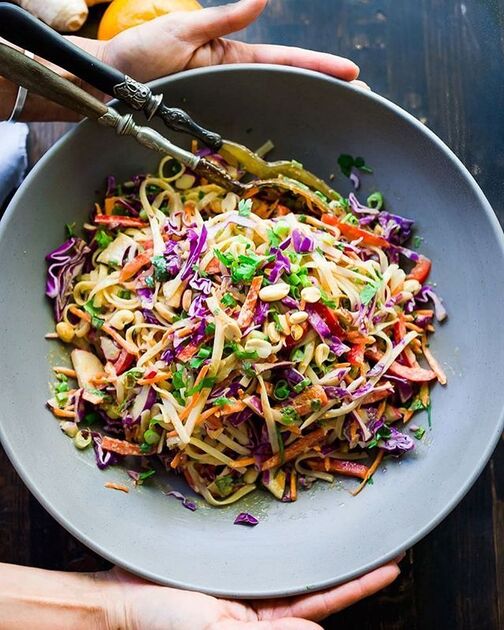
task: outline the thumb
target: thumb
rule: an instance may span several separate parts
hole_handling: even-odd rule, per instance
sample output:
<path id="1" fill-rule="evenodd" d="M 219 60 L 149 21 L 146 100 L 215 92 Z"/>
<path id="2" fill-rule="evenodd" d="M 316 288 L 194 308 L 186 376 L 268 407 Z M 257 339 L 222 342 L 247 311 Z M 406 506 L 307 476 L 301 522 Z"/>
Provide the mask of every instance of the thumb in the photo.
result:
<path id="1" fill-rule="evenodd" d="M 269 0 L 241 0 L 230 4 L 214 7 L 205 8 L 201 10 L 177 13 L 177 35 L 182 39 L 194 45 L 199 46 L 213 39 L 227 35 L 245 28 L 261 14 Z"/>

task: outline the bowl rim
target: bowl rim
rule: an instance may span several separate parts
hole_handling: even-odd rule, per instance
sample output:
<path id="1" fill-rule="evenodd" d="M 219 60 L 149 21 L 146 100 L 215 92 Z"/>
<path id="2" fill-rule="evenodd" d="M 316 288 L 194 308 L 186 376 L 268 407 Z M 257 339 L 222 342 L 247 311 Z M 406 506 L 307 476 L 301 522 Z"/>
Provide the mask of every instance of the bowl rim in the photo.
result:
<path id="1" fill-rule="evenodd" d="M 328 579 L 313 583 L 308 587 L 296 587 L 266 591 L 256 590 L 244 590 L 204 589 L 182 580 L 170 579 L 116 556 L 101 545 L 95 542 L 84 532 L 66 518 L 45 498 L 43 490 L 18 459 L 4 427 L 0 424 L 0 440 L 11 463 L 24 483 L 39 502 L 59 524 L 89 548 L 107 560 L 153 582 L 187 590 L 196 590 L 219 597 L 249 599 L 282 597 L 309 593 L 348 582 L 392 560 L 422 539 L 450 514 L 472 487 L 492 456 L 504 427 L 504 406 L 496 420 L 495 428 L 478 462 L 459 489 L 450 499 L 439 513 L 414 534 L 408 536 L 400 545 L 373 561 L 365 563 L 335 580 Z M 406 110 L 380 95 L 320 72 L 289 66 L 268 64 L 238 63 L 193 69 L 159 78 L 148 83 L 153 91 L 181 79 L 203 75 L 244 72 L 291 74 L 325 81 L 336 85 L 341 89 L 357 93 L 363 98 L 373 101 L 413 126 L 423 134 L 455 165 L 470 187 L 481 205 L 504 258 L 504 234 L 499 222 L 489 202 L 474 178 L 458 157 L 435 133 Z M 66 133 L 37 161 L 12 198 L 0 222 L 0 240 L 2 239 L 15 209 L 17 201 L 38 171 L 43 168 L 64 143 L 77 134 L 83 125 L 94 124 L 85 118 Z M 113 106 L 120 104 L 114 99 L 107 103 Z"/>

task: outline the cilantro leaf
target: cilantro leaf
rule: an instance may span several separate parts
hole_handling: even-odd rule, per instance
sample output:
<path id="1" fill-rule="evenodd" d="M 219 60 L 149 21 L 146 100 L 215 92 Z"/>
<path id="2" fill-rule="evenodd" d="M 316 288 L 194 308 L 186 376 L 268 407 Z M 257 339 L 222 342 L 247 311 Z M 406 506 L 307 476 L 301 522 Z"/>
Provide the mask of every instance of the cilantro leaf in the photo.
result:
<path id="1" fill-rule="evenodd" d="M 252 200 L 250 199 L 243 200 L 243 199 L 239 201 L 238 208 L 238 214 L 241 216 L 246 217 L 250 216 L 252 209 Z"/>
<path id="2" fill-rule="evenodd" d="M 426 432 L 426 430 L 424 427 L 420 427 L 414 432 L 414 436 L 417 440 L 421 440 L 424 436 Z"/>
<path id="3" fill-rule="evenodd" d="M 100 329 L 104 325 L 105 321 L 103 318 L 99 317 L 101 313 L 101 308 L 95 307 L 93 302 L 94 301 L 90 300 L 85 303 L 83 307 L 86 312 L 91 316 L 91 326 L 96 329 Z"/>
<path id="4" fill-rule="evenodd" d="M 71 238 L 75 236 L 76 235 L 75 230 L 76 223 L 74 222 L 71 224 L 65 224 L 65 228 L 68 238 Z"/>
<path id="5" fill-rule="evenodd" d="M 97 230 L 95 236 L 95 240 L 97 244 L 100 249 L 105 249 L 113 241 L 113 237 L 101 228 Z"/>
<path id="6" fill-rule="evenodd" d="M 379 289 L 380 285 L 377 283 L 369 283 L 360 291 L 359 297 L 363 305 L 367 305 L 372 301 L 376 294 Z"/>
<path id="7" fill-rule="evenodd" d="M 157 281 L 165 281 L 168 279 L 169 275 L 167 268 L 167 262 L 164 256 L 153 256 L 151 260 L 152 264 L 154 268 L 154 279 Z"/>
<path id="8" fill-rule="evenodd" d="M 187 391 L 187 395 L 192 395 L 201 391 L 207 388 L 212 388 L 216 381 L 216 377 L 205 377 L 195 386 L 194 386 Z"/>
<path id="9" fill-rule="evenodd" d="M 346 177 L 350 177 L 351 172 L 353 167 L 362 172 L 367 173 L 373 173 L 372 169 L 367 165 L 362 157 L 358 157 L 354 158 L 348 154 L 341 154 L 338 159 L 338 164 L 342 172 Z"/>
<path id="10" fill-rule="evenodd" d="M 218 397 L 214 402 L 214 405 L 221 406 L 225 406 L 233 403 L 234 402 L 230 399 L 224 396 L 220 396 L 222 397 Z"/>
<path id="11" fill-rule="evenodd" d="M 233 264 L 234 258 L 230 253 L 225 253 L 220 250 L 216 248 L 214 248 L 214 254 L 223 265 L 228 268 Z"/>

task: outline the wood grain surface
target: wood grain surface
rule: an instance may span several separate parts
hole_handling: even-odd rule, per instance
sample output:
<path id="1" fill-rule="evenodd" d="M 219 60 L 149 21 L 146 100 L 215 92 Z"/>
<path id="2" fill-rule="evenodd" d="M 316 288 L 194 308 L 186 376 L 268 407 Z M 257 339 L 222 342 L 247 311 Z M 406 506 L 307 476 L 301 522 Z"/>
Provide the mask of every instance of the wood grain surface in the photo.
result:
<path id="1" fill-rule="evenodd" d="M 272 0 L 261 19 L 237 37 L 249 42 L 269 42 L 308 47 L 350 57 L 361 66 L 361 77 L 376 91 L 404 107 L 434 130 L 459 156 L 478 181 L 504 224 L 504 0 Z M 344 628 L 402 630 L 498 630 L 504 627 L 504 443 L 502 439 L 491 461 L 462 503 L 429 535 L 412 549 L 402 563 L 402 575 L 389 589 L 323 622 L 327 630 Z M 0 557 L 3 561 L 70 570 L 95 570 L 108 567 L 108 563 L 85 548 L 57 524 L 27 491 L 3 453 L 0 454 Z M 31 125 L 30 154 L 32 165 L 72 125 L 64 124 Z M 95 8 L 86 30 L 91 35 L 102 8 Z M 216 0 L 203 0 L 203 4 L 216 5 Z"/>

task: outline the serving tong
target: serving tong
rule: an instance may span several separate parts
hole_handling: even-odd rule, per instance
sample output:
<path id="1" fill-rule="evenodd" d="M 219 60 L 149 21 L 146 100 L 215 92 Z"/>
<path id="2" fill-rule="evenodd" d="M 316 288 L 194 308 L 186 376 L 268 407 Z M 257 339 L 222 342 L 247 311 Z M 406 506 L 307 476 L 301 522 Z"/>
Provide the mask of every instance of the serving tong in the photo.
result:
<path id="1" fill-rule="evenodd" d="M 171 129 L 191 135 L 232 163 L 239 164 L 249 173 L 262 179 L 245 184 L 231 177 L 228 172 L 211 161 L 193 154 L 179 147 L 150 127 L 136 125 L 131 114 L 122 116 L 116 111 L 39 64 L 20 54 L 14 55 L 2 47 L 0 73 L 28 89 L 105 125 L 113 127 L 121 135 L 132 135 L 143 145 L 162 153 L 169 154 L 206 179 L 242 196 L 262 195 L 270 200 L 289 194 L 302 198 L 309 210 L 329 211 L 329 200 L 337 200 L 341 197 L 323 181 L 294 161 L 267 162 L 246 147 L 224 139 L 218 134 L 199 125 L 183 109 L 169 107 L 162 102 L 164 96 L 153 94 L 149 87 L 98 60 L 16 5 L 0 1 L 0 35 L 13 44 L 28 50 L 67 70 L 98 90 L 114 96 L 136 111 L 143 111 L 148 120 L 158 117 Z M 322 193 L 323 197 L 312 192 Z"/>

